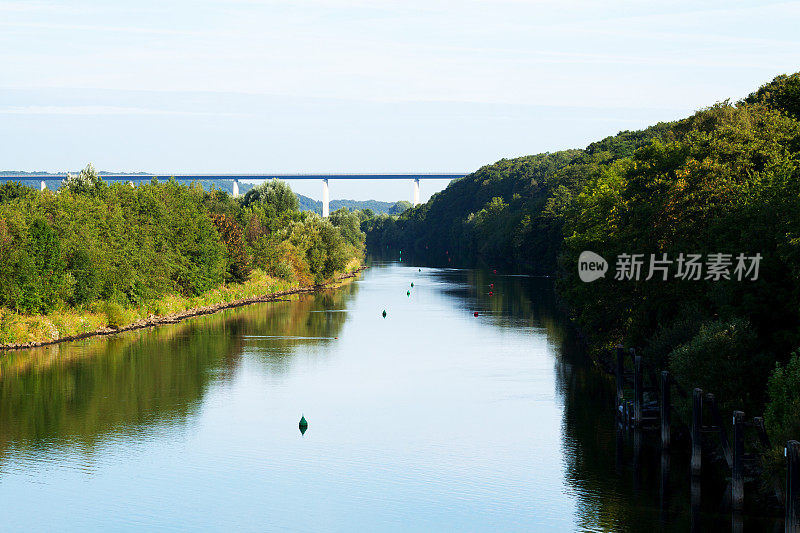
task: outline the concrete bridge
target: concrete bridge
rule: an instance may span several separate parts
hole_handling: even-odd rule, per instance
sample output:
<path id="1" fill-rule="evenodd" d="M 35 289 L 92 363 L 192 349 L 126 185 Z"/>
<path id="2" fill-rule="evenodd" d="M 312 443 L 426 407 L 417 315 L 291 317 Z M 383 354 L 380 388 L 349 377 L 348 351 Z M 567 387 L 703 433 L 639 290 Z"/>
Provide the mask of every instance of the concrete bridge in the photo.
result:
<path id="1" fill-rule="evenodd" d="M 466 173 L 436 174 L 431 173 L 403 174 L 215 174 L 211 173 L 203 174 L 123 174 L 99 173 L 104 181 L 119 181 L 146 180 L 154 177 L 160 180 L 166 180 L 173 177 L 179 181 L 208 180 L 232 180 L 232 196 L 239 197 L 239 180 L 267 181 L 272 179 L 291 180 L 320 180 L 322 184 L 322 217 L 329 217 L 329 180 L 409 180 L 413 183 L 412 205 L 419 205 L 420 180 L 427 179 L 438 179 L 449 180 L 464 177 Z M 42 191 L 46 188 L 45 180 L 62 179 L 67 175 L 51 174 L 26 173 L 22 174 L 3 174 L 0 178 L 6 181 L 33 180 L 39 179 Z"/>

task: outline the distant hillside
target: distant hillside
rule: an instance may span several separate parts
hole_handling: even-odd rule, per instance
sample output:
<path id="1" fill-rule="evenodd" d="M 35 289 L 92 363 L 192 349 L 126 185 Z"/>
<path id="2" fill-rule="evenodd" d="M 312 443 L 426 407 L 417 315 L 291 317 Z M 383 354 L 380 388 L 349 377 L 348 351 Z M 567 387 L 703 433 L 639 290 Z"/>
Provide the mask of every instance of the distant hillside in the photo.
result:
<path id="1" fill-rule="evenodd" d="M 351 211 L 369 209 L 378 214 L 386 214 L 397 215 L 403 212 L 411 206 L 410 202 L 406 201 L 392 202 L 387 202 L 372 200 L 360 201 L 343 199 L 345 200 L 330 200 L 330 209 L 331 212 L 344 207 Z M 313 199 L 303 195 L 297 194 L 299 201 L 299 209 L 302 211 L 313 211 L 321 215 L 322 207 L 322 202 Z"/>

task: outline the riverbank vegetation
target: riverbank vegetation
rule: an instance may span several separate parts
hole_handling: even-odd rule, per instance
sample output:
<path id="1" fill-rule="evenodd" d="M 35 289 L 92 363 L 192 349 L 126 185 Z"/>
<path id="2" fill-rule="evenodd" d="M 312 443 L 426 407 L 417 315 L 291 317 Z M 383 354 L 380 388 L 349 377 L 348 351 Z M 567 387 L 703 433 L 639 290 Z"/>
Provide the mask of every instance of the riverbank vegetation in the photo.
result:
<path id="1" fill-rule="evenodd" d="M 778 77 L 739 102 L 721 102 L 684 119 L 603 139 L 582 150 L 569 150 L 499 161 L 450 184 L 447 189 L 397 218 L 384 217 L 364 222 L 368 245 L 377 249 L 400 248 L 433 265 L 484 265 L 536 274 L 557 275 L 559 291 L 601 365 L 616 343 L 638 347 L 652 373 L 668 368 L 682 388 L 700 387 L 716 394 L 723 408 L 764 414 L 775 439 L 798 438 L 797 394 L 788 392 L 800 381 L 800 366 L 789 355 L 800 346 L 800 74 Z M 699 280 L 677 278 L 675 262 L 665 281 L 659 272 L 647 281 L 650 255 L 675 260 L 682 254 L 728 254 L 730 279 L 707 277 L 704 270 Z M 578 255 L 586 249 L 598 253 L 609 262 L 609 273 L 596 281 L 584 284 L 578 277 Z M 640 280 L 614 280 L 620 254 L 643 254 Z M 758 274 L 739 281 L 734 271 L 737 255 L 761 256 Z"/>
<path id="2" fill-rule="evenodd" d="M 118 328 L 150 315 L 161 315 L 324 282 L 345 271 L 357 268 L 363 259 L 364 235 L 359 229 L 360 218 L 342 209 L 327 219 L 298 210 L 297 198 L 284 182 L 272 181 L 254 188 L 239 200 L 220 190 L 204 191 L 201 186 L 153 182 L 135 187 L 121 183 L 108 186 L 90 165 L 78 175 L 68 177 L 58 191 L 40 191 L 8 181 L 0 189 L 0 344 L 49 341 L 106 327 Z"/>

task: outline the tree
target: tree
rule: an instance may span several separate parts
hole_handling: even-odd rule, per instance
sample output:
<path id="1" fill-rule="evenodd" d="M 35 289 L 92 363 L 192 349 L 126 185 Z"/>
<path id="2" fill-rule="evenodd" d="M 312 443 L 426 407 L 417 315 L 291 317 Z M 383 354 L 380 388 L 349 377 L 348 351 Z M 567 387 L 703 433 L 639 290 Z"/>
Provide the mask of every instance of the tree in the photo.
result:
<path id="1" fill-rule="evenodd" d="M 297 210 L 299 203 L 297 197 L 286 182 L 276 179 L 265 182 L 249 190 L 243 197 L 241 202 L 243 207 L 248 207 L 254 204 L 263 204 L 271 207 L 278 213 Z"/>
<path id="2" fill-rule="evenodd" d="M 76 194 L 96 195 L 105 187 L 105 183 L 96 171 L 92 163 L 90 163 L 76 176 L 68 173 L 66 178 L 62 182 L 61 187 Z"/>

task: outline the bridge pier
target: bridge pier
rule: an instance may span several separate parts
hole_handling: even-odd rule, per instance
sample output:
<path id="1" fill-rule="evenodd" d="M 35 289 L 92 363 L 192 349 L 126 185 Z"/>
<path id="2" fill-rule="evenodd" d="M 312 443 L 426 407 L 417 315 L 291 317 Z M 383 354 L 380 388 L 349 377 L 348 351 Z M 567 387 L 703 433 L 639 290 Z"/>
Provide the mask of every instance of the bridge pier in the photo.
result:
<path id="1" fill-rule="evenodd" d="M 328 179 L 324 177 L 323 181 L 322 208 L 322 214 L 323 218 L 327 218 L 329 215 L 329 196 Z"/>
<path id="2" fill-rule="evenodd" d="M 232 196 L 235 198 L 239 197 L 240 193 L 239 188 L 239 182 L 238 178 L 233 180 L 232 192 Z"/>
<path id="3" fill-rule="evenodd" d="M 47 187 L 46 188 L 46 184 L 44 180 L 41 180 L 40 183 L 40 191 L 44 191 Z"/>
<path id="4" fill-rule="evenodd" d="M 419 178 L 414 178 L 413 183 L 413 197 L 412 206 L 417 206 L 420 202 L 419 198 L 420 194 L 420 186 L 419 182 L 420 182 Z"/>

